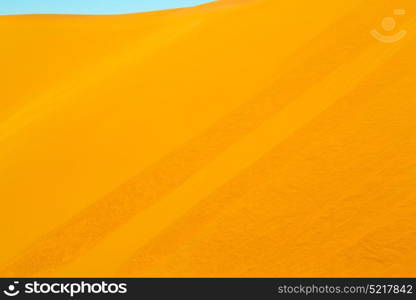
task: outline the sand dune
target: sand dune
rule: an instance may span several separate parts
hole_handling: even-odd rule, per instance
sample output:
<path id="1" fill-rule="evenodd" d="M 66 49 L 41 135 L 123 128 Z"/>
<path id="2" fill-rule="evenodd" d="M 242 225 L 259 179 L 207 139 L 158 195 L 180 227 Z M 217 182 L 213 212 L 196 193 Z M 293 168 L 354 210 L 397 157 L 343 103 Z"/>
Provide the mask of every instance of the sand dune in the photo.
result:
<path id="1" fill-rule="evenodd" d="M 2 67 L 0 113 L 0 163 L 1 235 L 6 244 L 0 255 L 0 276 L 198 276 L 353 276 L 415 276 L 416 217 L 416 162 L 415 77 L 416 21 L 412 12 L 416 7 L 414 1 L 365 0 L 329 1 L 222 0 L 191 8 L 117 16 L 74 16 L 34 15 L 0 17 Z M 383 43 L 370 36 L 370 29 L 380 29 L 380 21 L 398 8 L 405 8 L 408 14 L 396 18 L 398 29 L 407 29 L 407 36 L 396 43 Z"/>

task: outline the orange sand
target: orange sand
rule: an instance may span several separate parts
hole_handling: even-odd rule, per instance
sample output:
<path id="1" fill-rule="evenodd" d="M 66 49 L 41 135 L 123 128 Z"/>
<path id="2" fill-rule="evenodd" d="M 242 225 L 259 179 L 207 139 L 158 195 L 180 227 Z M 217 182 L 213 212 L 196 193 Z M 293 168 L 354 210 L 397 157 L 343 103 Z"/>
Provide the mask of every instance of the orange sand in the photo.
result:
<path id="1" fill-rule="evenodd" d="M 0 276 L 132 276 L 197 276 L 245 277 L 262 276 L 320 276 L 416 276 L 416 25 L 414 0 L 286 0 L 222 0 L 197 7 L 148 13 L 116 16 L 0 16 L 2 71 L 0 75 L 0 235 L 2 239 L 0 254 Z M 396 16 L 398 30 L 405 29 L 409 32 L 401 41 L 389 44 L 379 42 L 370 35 L 370 29 L 380 29 L 380 22 L 397 8 L 406 9 L 406 16 Z"/>

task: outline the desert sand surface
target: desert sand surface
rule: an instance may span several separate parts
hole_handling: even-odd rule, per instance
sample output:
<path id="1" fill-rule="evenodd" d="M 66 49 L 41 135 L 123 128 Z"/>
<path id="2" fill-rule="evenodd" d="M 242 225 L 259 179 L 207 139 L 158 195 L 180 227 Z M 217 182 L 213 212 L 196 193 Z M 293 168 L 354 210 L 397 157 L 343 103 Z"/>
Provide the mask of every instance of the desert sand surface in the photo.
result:
<path id="1" fill-rule="evenodd" d="M 0 277 L 398 277 L 416 277 L 416 2 L 412 0 L 293 0 L 220 0 L 196 7 L 135 14 L 106 16 L 44 15 L 0 16 L 0 51 L 2 71 L 0 75 L 0 235 L 2 239 L 0 254 Z M 383 17 L 393 16 L 397 23 L 393 33 L 406 29 L 405 37 L 394 43 L 383 43 L 369 34 L 373 28 L 388 36 L 381 26 Z M 394 9 L 406 9 L 406 15 L 393 15 Z"/>

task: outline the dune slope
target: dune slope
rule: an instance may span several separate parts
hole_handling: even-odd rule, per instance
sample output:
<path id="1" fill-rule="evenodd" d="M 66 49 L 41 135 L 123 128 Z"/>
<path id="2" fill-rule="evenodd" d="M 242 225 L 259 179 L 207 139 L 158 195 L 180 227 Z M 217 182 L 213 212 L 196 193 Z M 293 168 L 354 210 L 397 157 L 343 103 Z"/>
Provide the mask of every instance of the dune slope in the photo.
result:
<path id="1" fill-rule="evenodd" d="M 415 276 L 416 218 L 416 118 L 415 2 L 410 0 L 294 1 L 255 0 L 221 0 L 196 7 L 147 13 L 115 16 L 75 16 L 33 15 L 0 17 L 2 67 L 0 113 L 0 231 L 6 244 L 0 251 L 0 276 L 94 276 L 185 276 L 257 276 L 352 276 Z M 406 37 L 394 43 L 382 43 L 369 34 L 372 29 L 383 30 L 379 23 L 396 9 L 406 9 L 406 15 L 396 16 L 397 31 L 407 30 Z"/>

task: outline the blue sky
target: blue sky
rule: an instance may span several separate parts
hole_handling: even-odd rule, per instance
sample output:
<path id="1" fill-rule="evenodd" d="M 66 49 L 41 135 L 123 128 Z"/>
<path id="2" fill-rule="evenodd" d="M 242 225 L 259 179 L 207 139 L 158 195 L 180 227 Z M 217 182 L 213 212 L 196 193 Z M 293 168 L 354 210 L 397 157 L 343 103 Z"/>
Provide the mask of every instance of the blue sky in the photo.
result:
<path id="1" fill-rule="evenodd" d="M 211 1 L 209 0 L 0 0 L 0 15 L 15 14 L 29 14 L 50 13 L 73 14 L 114 14 L 138 12 L 182 7 L 196 5 Z"/>

